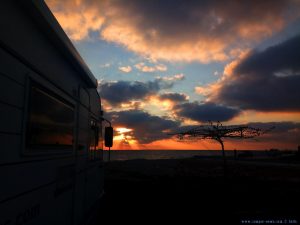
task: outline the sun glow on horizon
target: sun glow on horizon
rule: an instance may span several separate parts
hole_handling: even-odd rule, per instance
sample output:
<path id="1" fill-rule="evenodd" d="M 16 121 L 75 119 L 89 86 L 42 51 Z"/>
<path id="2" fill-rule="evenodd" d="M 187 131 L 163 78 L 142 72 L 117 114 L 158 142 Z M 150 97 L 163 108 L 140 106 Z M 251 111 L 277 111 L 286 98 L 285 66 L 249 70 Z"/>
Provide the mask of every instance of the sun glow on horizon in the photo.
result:
<path id="1" fill-rule="evenodd" d="M 114 136 L 114 140 L 116 145 L 116 149 L 132 149 L 136 148 L 137 142 L 132 134 L 133 129 L 122 127 L 118 127 L 114 130 L 116 131 L 116 135 Z"/>
<path id="2" fill-rule="evenodd" d="M 114 140 L 120 141 L 127 142 L 131 139 L 133 138 L 131 134 L 129 133 L 134 130 L 132 129 L 121 127 L 119 127 L 115 129 L 117 134 L 118 135 L 114 136 Z"/>

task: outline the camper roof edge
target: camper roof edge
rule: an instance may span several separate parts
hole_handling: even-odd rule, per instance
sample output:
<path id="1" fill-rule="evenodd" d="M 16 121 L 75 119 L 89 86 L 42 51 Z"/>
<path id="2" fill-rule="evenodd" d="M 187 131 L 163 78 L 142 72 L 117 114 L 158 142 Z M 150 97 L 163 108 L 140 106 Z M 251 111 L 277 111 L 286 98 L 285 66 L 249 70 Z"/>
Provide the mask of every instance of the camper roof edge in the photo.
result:
<path id="1" fill-rule="evenodd" d="M 68 58 L 73 65 L 79 72 L 91 87 L 97 88 L 98 84 L 97 85 L 97 80 L 92 73 L 68 37 L 52 13 L 49 8 L 43 0 L 32 0 L 26 1 L 20 0 L 19 2 L 24 6 L 25 6 L 30 14 L 40 26 L 40 28 L 44 31 L 54 44 L 58 46 L 58 50 L 64 55 Z"/>

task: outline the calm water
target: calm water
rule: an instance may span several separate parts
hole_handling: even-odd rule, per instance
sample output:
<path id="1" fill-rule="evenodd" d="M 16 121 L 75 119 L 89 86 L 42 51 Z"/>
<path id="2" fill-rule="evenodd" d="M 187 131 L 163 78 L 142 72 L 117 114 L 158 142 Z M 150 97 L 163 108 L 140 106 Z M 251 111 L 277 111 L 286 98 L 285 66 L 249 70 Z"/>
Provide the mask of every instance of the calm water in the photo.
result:
<path id="1" fill-rule="evenodd" d="M 111 153 L 111 159 L 112 161 L 117 160 L 121 160 L 144 159 L 168 159 L 185 158 L 189 158 L 197 156 L 213 156 L 217 157 L 222 155 L 221 150 L 112 150 Z M 251 151 L 254 156 L 262 156 L 266 154 L 266 152 L 264 151 Z M 231 157 L 233 157 L 234 153 L 234 151 L 226 151 L 226 156 Z M 104 151 L 104 158 L 106 162 L 108 158 L 108 151 Z M 239 154 L 243 151 L 238 151 L 238 155 Z"/>

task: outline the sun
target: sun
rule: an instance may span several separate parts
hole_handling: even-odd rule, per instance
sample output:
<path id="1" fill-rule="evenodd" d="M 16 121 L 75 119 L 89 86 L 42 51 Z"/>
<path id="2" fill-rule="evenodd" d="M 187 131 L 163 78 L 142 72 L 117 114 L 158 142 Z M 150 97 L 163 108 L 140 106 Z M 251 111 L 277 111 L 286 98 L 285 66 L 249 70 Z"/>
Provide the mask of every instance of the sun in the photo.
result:
<path id="1" fill-rule="evenodd" d="M 117 141 L 120 148 L 129 148 L 133 147 L 134 146 L 131 146 L 136 144 L 136 141 L 134 137 L 131 132 L 134 130 L 132 129 L 123 127 L 119 127 L 115 129 L 116 131 L 116 136 L 114 136 L 114 140 Z"/>
<path id="2" fill-rule="evenodd" d="M 134 136 L 133 135 L 133 129 L 125 127 L 119 127 L 115 128 L 115 134 L 114 138 L 115 144 L 115 148 L 119 150 L 132 150 L 137 149 L 139 148 L 138 143 L 138 142 Z"/>
<path id="3" fill-rule="evenodd" d="M 120 134 L 122 134 L 127 133 L 132 131 L 132 129 L 121 127 L 120 128 L 116 128 L 116 131 Z"/>

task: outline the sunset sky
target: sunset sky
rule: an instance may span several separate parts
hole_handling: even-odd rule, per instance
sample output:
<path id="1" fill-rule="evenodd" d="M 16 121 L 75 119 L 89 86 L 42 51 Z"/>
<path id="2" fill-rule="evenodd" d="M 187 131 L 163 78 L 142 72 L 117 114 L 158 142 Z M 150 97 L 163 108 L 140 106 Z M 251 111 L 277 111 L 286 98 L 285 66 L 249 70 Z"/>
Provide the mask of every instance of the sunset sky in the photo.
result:
<path id="1" fill-rule="evenodd" d="M 226 1 L 212 0 L 154 0 L 150 1 L 136 0 L 45 0 L 49 7 L 99 82 L 99 91 L 106 117 L 112 120 L 116 135 L 113 149 L 219 149 L 219 144 L 209 140 L 194 142 L 179 142 L 166 134 L 192 125 L 204 124 L 208 121 L 220 121 L 225 125 L 248 124 L 260 128 L 276 127 L 273 131 L 256 140 L 240 141 L 225 140 L 225 149 L 268 149 L 272 148 L 295 149 L 300 145 L 300 0 L 256 0 L 242 1 L 230 0 Z"/>

